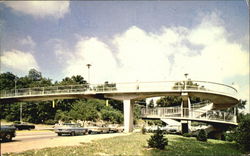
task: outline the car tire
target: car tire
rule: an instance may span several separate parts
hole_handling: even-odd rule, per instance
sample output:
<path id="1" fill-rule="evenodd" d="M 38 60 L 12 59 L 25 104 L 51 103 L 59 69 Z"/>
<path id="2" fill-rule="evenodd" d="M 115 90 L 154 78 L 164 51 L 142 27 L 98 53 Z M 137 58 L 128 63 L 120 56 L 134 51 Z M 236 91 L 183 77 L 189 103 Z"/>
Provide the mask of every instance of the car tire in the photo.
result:
<path id="1" fill-rule="evenodd" d="M 62 136 L 62 134 L 60 133 L 58 133 L 58 136 Z"/>
<path id="2" fill-rule="evenodd" d="M 11 141 L 12 139 L 12 135 L 8 133 L 8 134 L 5 135 L 3 140 L 7 142 Z"/>
<path id="3" fill-rule="evenodd" d="M 71 136 L 75 136 L 75 132 L 71 132 Z"/>

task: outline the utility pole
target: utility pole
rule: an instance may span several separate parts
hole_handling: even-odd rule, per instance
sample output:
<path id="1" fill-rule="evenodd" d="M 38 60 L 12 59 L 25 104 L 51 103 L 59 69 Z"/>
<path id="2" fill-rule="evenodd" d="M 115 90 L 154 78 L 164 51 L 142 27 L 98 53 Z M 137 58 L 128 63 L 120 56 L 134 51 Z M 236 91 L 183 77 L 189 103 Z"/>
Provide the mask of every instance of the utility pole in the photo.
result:
<path id="1" fill-rule="evenodd" d="M 184 88 L 186 91 L 186 87 L 188 78 L 187 79 L 188 73 L 185 73 L 184 75 L 186 80 L 183 82 L 185 82 L 184 84 Z"/>
<path id="2" fill-rule="evenodd" d="M 20 104 L 20 123 L 22 123 L 22 101 Z"/>
<path id="3" fill-rule="evenodd" d="M 16 97 L 16 92 L 17 94 L 16 89 L 17 80 L 16 76 L 14 80 L 15 83 L 14 90 L 15 88 L 14 92 Z"/>
<path id="4" fill-rule="evenodd" d="M 90 67 L 93 65 L 90 64 L 85 65 L 88 67 L 88 82 L 90 85 Z"/>

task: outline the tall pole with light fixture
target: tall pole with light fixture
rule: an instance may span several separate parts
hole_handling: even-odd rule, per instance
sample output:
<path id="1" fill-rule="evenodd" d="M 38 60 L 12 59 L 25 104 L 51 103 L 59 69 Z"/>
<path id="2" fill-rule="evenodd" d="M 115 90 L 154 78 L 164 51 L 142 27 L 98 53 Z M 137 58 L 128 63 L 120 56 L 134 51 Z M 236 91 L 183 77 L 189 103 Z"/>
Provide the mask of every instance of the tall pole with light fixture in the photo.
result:
<path id="1" fill-rule="evenodd" d="M 87 64 L 86 66 L 88 67 L 88 82 L 90 85 L 90 70 L 91 64 Z"/>
<path id="2" fill-rule="evenodd" d="M 14 81 L 15 84 L 14 89 L 14 95 L 16 96 L 17 93 L 16 90 L 17 78 L 15 78 Z"/>

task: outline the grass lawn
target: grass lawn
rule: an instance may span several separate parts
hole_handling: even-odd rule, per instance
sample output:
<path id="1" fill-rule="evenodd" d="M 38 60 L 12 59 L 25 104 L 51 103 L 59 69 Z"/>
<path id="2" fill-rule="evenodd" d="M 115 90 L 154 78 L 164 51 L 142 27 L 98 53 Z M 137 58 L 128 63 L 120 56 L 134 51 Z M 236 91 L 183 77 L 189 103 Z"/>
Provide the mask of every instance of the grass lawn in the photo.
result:
<path id="1" fill-rule="evenodd" d="M 200 155 L 198 156 L 205 155 L 213 155 L 217 156 L 230 155 L 242 155 L 243 153 L 237 149 L 235 144 L 229 142 L 217 140 L 208 139 L 208 142 L 200 142 L 195 140 L 197 139 L 193 137 L 189 138 L 176 135 L 166 135 L 167 139 L 168 137 L 169 144 L 164 150 L 160 150 L 149 148 L 147 146 L 147 141 L 152 134 L 145 134 L 145 135 L 138 133 L 134 133 L 127 136 L 122 136 L 111 138 L 97 140 L 92 143 L 84 143 L 80 146 L 64 147 L 51 148 L 47 148 L 39 150 L 32 150 L 17 154 L 10 154 L 13 155 L 19 155 L 28 156 L 32 155 L 37 156 L 66 156 L 89 155 L 149 155 L 186 155 Z"/>

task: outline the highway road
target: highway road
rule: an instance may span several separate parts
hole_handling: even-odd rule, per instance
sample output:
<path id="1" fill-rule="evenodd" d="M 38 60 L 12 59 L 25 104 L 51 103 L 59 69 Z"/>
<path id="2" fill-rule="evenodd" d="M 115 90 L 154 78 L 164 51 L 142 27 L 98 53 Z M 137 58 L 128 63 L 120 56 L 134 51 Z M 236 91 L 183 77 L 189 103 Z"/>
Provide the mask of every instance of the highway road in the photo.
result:
<path id="1" fill-rule="evenodd" d="M 82 142 L 87 143 L 88 143 L 94 140 L 99 139 L 112 137 L 124 135 L 129 135 L 125 133 L 119 133 L 101 134 L 89 135 L 69 136 L 57 136 L 57 134 L 52 131 L 46 130 L 41 130 L 35 131 L 37 130 L 33 130 L 31 131 L 17 131 L 17 135 L 11 142 L 7 142 L 1 143 L 1 150 L 0 154 L 9 153 L 17 153 L 22 152 L 28 150 L 36 149 L 40 149 L 50 147 L 66 146 L 70 146 L 81 145 Z"/>

